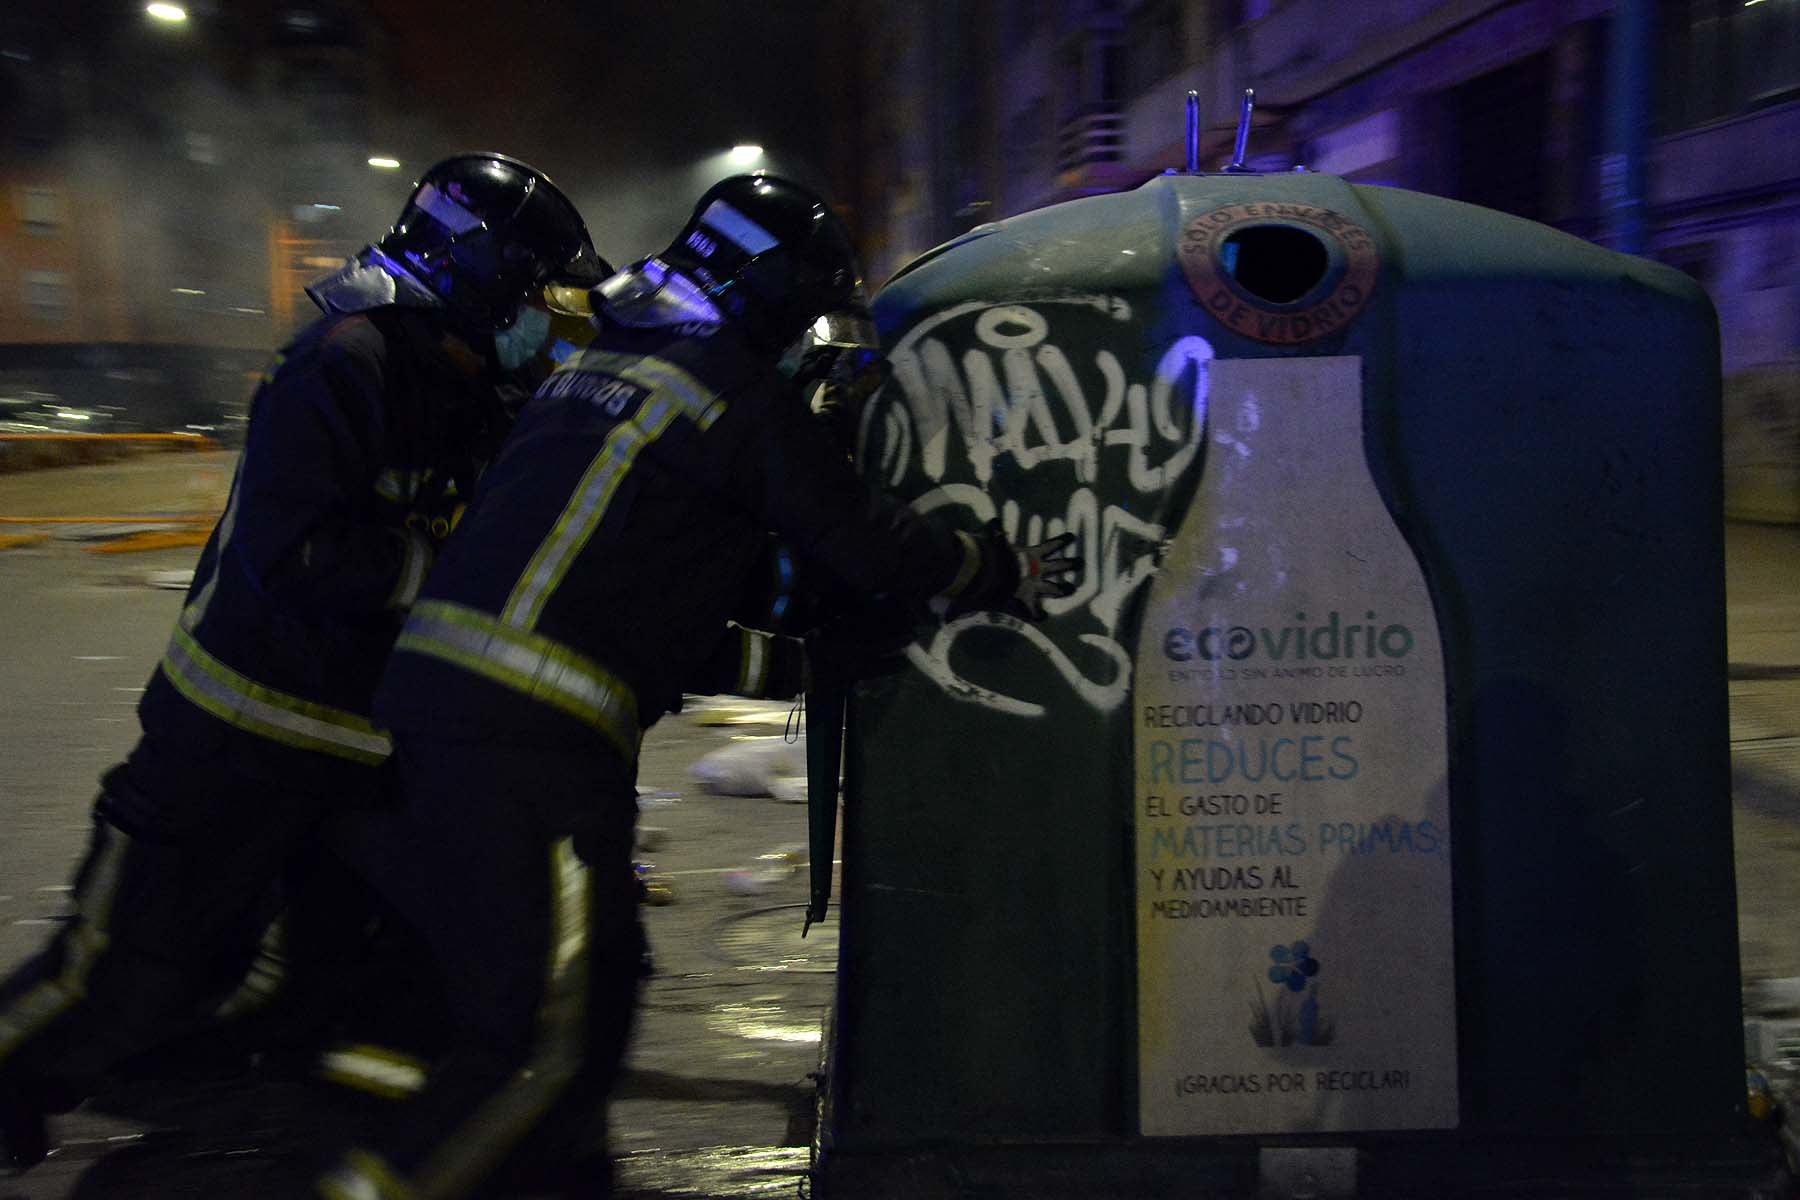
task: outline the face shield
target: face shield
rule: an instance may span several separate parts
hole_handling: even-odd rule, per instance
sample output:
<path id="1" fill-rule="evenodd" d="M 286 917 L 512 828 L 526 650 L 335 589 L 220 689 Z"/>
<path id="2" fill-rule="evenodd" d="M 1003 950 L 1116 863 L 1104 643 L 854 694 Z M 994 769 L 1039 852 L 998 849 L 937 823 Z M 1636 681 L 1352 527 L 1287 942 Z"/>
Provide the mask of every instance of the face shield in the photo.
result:
<path id="1" fill-rule="evenodd" d="M 821 315 L 785 350 L 777 364 L 781 372 L 804 386 L 829 378 L 845 382 L 885 363 L 873 322 L 865 309 L 854 307 Z"/>
<path id="2" fill-rule="evenodd" d="M 697 283 L 659 258 L 651 257 L 632 264 L 609 277 L 591 292 L 589 298 L 596 318 L 633 328 L 653 328 L 682 325 L 708 327 L 723 324 L 723 314 Z"/>
<path id="3" fill-rule="evenodd" d="M 818 318 L 783 356 L 780 368 L 800 385 L 810 411 L 827 426 L 846 453 L 852 453 L 863 410 L 891 375 L 891 367 L 880 349 L 878 335 L 866 310 L 859 307 L 828 313 Z"/>
<path id="4" fill-rule="evenodd" d="M 337 272 L 306 285 L 306 294 L 326 314 L 358 313 L 385 306 L 424 308 L 443 308 L 443 301 L 376 246 L 368 246 L 348 261 Z"/>

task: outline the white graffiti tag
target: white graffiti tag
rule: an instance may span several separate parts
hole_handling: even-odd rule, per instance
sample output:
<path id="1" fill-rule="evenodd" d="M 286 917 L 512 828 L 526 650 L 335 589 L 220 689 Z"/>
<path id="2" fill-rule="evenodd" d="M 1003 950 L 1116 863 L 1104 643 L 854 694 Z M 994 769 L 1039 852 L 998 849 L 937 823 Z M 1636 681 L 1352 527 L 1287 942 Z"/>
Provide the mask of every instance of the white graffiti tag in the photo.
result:
<path id="1" fill-rule="evenodd" d="M 1132 382 L 1113 348 L 1093 350 L 1091 366 L 1076 363 L 1053 339 L 1046 307 L 1075 305 L 1120 323 L 1120 341 L 1131 338 L 1131 306 L 1117 297 L 1086 296 L 1008 304 L 970 301 L 935 314 L 913 327 L 890 352 L 900 403 L 891 388 L 864 413 L 860 450 L 867 470 L 892 488 L 918 470 L 934 485 L 911 503 L 920 511 L 961 507 L 979 524 L 997 518 L 1015 543 L 1028 544 L 1071 531 L 1086 565 L 1076 593 L 1045 604 L 1050 617 L 1085 614 L 1100 627 L 1077 637 L 1109 660 L 1103 680 L 1091 679 L 1040 628 L 995 614 L 976 614 L 946 623 L 929 642 L 908 648 L 912 663 L 951 694 L 1010 714 L 1042 715 L 1044 706 L 1001 694 L 965 679 L 949 661 L 958 636 L 973 627 L 999 627 L 1017 634 L 1047 659 L 1086 703 L 1103 712 L 1116 708 L 1128 694 L 1131 658 L 1114 638 L 1127 599 L 1153 572 L 1166 531 L 1158 502 L 1194 463 L 1202 442 L 1211 347 L 1201 336 L 1180 336 L 1159 354 L 1149 382 Z M 1013 498 L 997 505 L 989 488 L 1003 468 L 1011 481 L 1029 475 L 1031 502 L 1049 511 L 1025 512 Z M 1131 509 L 1100 498 L 1134 496 Z"/>

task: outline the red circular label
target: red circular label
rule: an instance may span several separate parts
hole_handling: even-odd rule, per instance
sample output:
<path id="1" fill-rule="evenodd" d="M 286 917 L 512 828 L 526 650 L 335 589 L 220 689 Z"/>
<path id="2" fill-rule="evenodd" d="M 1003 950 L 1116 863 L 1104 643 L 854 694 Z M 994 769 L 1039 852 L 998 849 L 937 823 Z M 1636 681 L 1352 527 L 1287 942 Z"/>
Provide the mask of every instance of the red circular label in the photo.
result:
<path id="1" fill-rule="evenodd" d="M 1339 332 L 1363 309 L 1372 293 L 1380 263 L 1373 237 L 1366 229 L 1338 213 L 1313 206 L 1279 202 L 1254 202 L 1218 208 L 1193 218 L 1182 231 L 1178 252 L 1183 273 L 1197 300 L 1215 320 L 1243 336 L 1268 344 L 1299 345 Z M 1234 285 L 1221 265 L 1221 253 L 1227 236 L 1249 225 L 1284 224 L 1302 227 L 1339 250 L 1344 266 L 1341 276 L 1327 294 L 1308 305 L 1278 304 L 1261 299 Z"/>

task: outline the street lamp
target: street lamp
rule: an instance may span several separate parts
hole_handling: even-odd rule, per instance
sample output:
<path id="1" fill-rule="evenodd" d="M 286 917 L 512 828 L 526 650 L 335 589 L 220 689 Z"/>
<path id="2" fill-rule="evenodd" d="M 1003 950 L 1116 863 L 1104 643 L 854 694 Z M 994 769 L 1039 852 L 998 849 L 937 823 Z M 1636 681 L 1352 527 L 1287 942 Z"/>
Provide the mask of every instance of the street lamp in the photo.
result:
<path id="1" fill-rule="evenodd" d="M 747 166 L 761 159 L 764 153 L 763 147 L 759 145 L 746 143 L 733 146 L 728 153 L 729 162 L 734 166 L 741 167 Z"/>
<path id="2" fill-rule="evenodd" d="M 367 160 L 367 164 L 372 168 L 384 170 L 395 170 L 400 168 L 401 164 L 398 159 L 386 156 L 370 156 Z"/>
<path id="3" fill-rule="evenodd" d="M 157 1 L 146 5 L 145 10 L 146 14 L 156 20 L 173 24 L 185 22 L 188 18 L 188 14 L 185 8 L 178 4 Z"/>

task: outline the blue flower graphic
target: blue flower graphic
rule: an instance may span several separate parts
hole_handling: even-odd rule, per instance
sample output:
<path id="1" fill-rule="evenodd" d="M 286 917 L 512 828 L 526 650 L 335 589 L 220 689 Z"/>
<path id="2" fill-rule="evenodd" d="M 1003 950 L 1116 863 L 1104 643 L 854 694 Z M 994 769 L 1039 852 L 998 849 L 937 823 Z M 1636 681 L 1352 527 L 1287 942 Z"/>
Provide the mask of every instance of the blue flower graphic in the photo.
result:
<path id="1" fill-rule="evenodd" d="M 1301 940 L 1270 947 L 1267 979 L 1275 986 L 1272 999 L 1263 993 L 1260 981 L 1253 984 L 1254 992 L 1250 1005 L 1252 1018 L 1247 1031 L 1258 1046 L 1273 1047 L 1331 1045 L 1335 1040 L 1335 1024 L 1322 1012 L 1317 978 L 1321 969 L 1319 961 L 1312 957 L 1309 943 Z"/>
<path id="2" fill-rule="evenodd" d="M 1304 992 L 1308 980 L 1318 974 L 1320 967 L 1318 961 L 1310 956 L 1308 942 L 1296 941 L 1290 945 L 1276 945 L 1269 951 L 1272 964 L 1268 971 L 1268 977 L 1272 983 L 1286 986 L 1291 992 Z"/>

